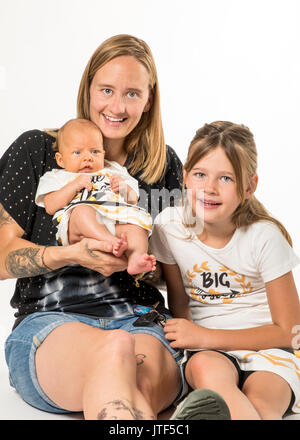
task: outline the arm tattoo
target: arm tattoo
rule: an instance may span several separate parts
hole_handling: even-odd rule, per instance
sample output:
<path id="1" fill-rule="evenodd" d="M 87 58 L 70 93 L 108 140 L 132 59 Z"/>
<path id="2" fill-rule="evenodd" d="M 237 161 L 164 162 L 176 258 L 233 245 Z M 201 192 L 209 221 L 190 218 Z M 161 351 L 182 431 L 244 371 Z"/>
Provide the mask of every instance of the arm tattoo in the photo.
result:
<path id="1" fill-rule="evenodd" d="M 98 413 L 97 419 L 100 420 L 111 419 L 109 420 L 116 419 L 123 419 L 124 415 L 123 411 L 129 412 L 131 415 L 133 420 L 145 420 L 145 416 L 143 412 L 133 406 L 132 402 L 126 400 L 115 400 L 108 402 L 104 408 Z M 120 417 L 115 416 L 117 411 L 122 411 L 123 414 L 120 414 Z M 115 414 L 113 416 L 109 415 L 110 412 L 113 412 Z M 150 418 L 153 419 L 153 417 Z"/>
<path id="2" fill-rule="evenodd" d="M 0 205 L 0 227 L 6 224 L 10 224 L 14 223 L 14 221 L 12 217 L 7 213 L 1 204 Z"/>
<path id="3" fill-rule="evenodd" d="M 99 258 L 97 254 L 92 251 L 88 246 L 88 244 L 85 244 L 85 247 L 87 252 L 91 257 L 95 258 Z"/>
<path id="4" fill-rule="evenodd" d="M 44 266 L 41 254 L 45 248 L 36 248 L 38 247 L 30 248 L 23 248 L 10 252 L 7 256 L 5 262 L 6 271 L 15 277 L 18 278 L 40 275 L 49 272 L 49 268 Z"/>

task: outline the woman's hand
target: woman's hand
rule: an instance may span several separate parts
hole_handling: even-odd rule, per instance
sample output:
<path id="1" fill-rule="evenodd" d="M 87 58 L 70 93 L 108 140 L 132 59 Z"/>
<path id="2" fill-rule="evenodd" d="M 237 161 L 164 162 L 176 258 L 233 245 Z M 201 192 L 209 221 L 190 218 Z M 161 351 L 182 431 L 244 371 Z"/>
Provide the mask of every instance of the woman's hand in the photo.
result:
<path id="1" fill-rule="evenodd" d="M 112 245 L 108 242 L 85 238 L 74 244 L 66 246 L 40 246 L 22 238 L 24 231 L 4 209 L 0 203 L 0 279 L 31 277 L 40 275 L 71 264 L 79 264 L 83 266 L 96 271 L 106 276 L 110 276 L 112 273 L 125 270 L 127 266 L 127 262 L 124 256 L 120 257 L 116 257 L 111 253 L 112 249 Z"/>
<path id="2" fill-rule="evenodd" d="M 98 272 L 105 276 L 109 276 L 113 273 L 125 270 L 127 267 L 127 260 L 125 256 L 119 257 L 115 257 L 112 253 L 112 243 L 105 241 L 100 241 L 88 238 L 83 238 L 82 240 L 74 244 L 68 246 L 52 247 L 47 248 L 47 252 L 44 257 L 45 263 L 49 266 L 54 269 L 56 265 L 55 261 L 57 257 L 65 261 L 64 265 L 73 264 L 79 264 L 82 266 Z M 60 250 L 61 254 L 60 257 L 57 255 Z M 60 267 L 62 266 L 60 262 Z"/>
<path id="3" fill-rule="evenodd" d="M 199 349 L 205 347 L 205 335 L 208 329 L 200 326 L 186 319 L 177 318 L 167 320 L 164 328 L 165 336 L 170 341 L 170 346 L 173 348 L 180 348 L 185 349 L 190 348 Z"/>

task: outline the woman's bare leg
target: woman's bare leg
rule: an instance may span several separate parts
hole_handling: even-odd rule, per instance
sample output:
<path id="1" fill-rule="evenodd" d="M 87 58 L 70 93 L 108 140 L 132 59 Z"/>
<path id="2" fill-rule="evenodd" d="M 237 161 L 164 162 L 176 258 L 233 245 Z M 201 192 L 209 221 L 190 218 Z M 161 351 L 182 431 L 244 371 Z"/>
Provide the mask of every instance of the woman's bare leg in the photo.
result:
<path id="1" fill-rule="evenodd" d="M 36 355 L 36 363 L 37 375 L 40 385 L 48 397 L 59 406 L 70 411 L 83 411 L 86 419 L 150 419 L 155 417 L 150 404 L 136 385 L 137 370 L 134 339 L 132 335 L 122 330 L 103 331 L 82 323 L 67 323 L 58 327 L 51 332 L 37 350 Z"/>
<path id="2" fill-rule="evenodd" d="M 241 420 L 260 419 L 260 416 L 250 401 L 238 387 L 238 374 L 236 368 L 230 360 L 220 353 L 209 351 L 202 351 L 192 356 L 188 362 L 186 368 L 186 378 L 188 382 L 193 389 L 201 388 L 205 388 L 213 390 L 220 394 L 226 402 L 230 410 L 231 418 Z"/>
<path id="3" fill-rule="evenodd" d="M 153 410 L 156 418 L 158 413 L 169 407 L 174 401 L 180 390 L 180 375 L 178 367 L 171 354 L 158 339 L 153 336 L 145 334 L 135 334 L 135 348 L 137 363 L 137 383 L 138 387 Z"/>

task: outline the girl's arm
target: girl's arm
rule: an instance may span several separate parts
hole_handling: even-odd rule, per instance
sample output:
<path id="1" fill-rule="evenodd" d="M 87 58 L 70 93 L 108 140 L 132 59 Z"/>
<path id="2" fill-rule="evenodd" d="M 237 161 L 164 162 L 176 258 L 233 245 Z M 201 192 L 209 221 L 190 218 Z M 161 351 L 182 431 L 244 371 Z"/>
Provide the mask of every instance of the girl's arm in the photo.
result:
<path id="1" fill-rule="evenodd" d="M 259 350 L 273 347 L 284 348 L 297 348 L 292 345 L 296 334 L 292 331 L 299 328 L 300 320 L 300 310 L 299 299 L 292 272 L 290 272 L 270 282 L 266 283 L 266 290 L 273 323 L 271 324 L 247 329 L 235 330 L 208 329 L 188 321 L 177 319 L 168 321 L 165 327 L 166 338 L 172 341 L 170 345 L 175 348 L 195 348 L 218 349 L 226 351 L 235 350 Z"/>
<path id="2" fill-rule="evenodd" d="M 125 270 L 127 266 L 125 258 L 115 256 L 111 254 L 112 250 L 111 244 L 107 242 L 90 239 L 83 239 L 79 242 L 73 245 L 65 246 L 40 246 L 22 238 L 24 231 L 4 209 L 0 203 L 0 279 L 17 278 L 30 277 L 40 275 L 70 264 L 78 264 L 96 271 L 106 276 L 118 271 Z"/>
<path id="3" fill-rule="evenodd" d="M 190 319 L 189 298 L 185 291 L 184 285 L 182 279 L 180 270 L 177 264 L 171 265 L 162 263 L 162 269 L 165 280 L 166 281 L 167 289 L 168 307 L 173 317 L 180 318 Z"/>
<path id="4" fill-rule="evenodd" d="M 60 189 L 49 193 L 44 195 L 44 203 L 46 212 L 51 215 L 54 215 L 56 211 L 63 208 L 68 205 L 78 192 L 84 188 L 87 188 L 89 192 L 92 190 L 92 186 L 91 177 L 88 175 L 80 175 Z"/>

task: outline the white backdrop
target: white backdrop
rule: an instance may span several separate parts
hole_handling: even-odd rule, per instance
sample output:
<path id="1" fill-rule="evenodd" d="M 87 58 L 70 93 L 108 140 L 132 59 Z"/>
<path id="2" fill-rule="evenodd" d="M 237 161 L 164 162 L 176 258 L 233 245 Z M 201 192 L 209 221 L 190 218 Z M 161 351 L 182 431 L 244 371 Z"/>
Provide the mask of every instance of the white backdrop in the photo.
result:
<path id="1" fill-rule="evenodd" d="M 163 121 L 167 141 L 184 161 L 189 143 L 196 129 L 205 123 L 220 119 L 243 123 L 254 132 L 259 152 L 259 184 L 257 195 L 271 212 L 283 222 L 293 237 L 295 250 L 300 254 L 299 161 L 300 157 L 299 114 L 300 90 L 299 82 L 300 74 L 300 0 L 105 0 L 0 0 L 0 156 L 21 132 L 34 128 L 57 127 L 75 115 L 77 92 L 81 75 L 91 54 L 103 40 L 115 34 L 129 33 L 144 39 L 151 46 L 157 65 L 161 88 Z M 0 281 L 0 347 L 13 321 L 13 310 L 9 307 L 14 281 Z M 296 282 L 300 291 L 300 271 L 298 267 L 295 271 Z"/>

